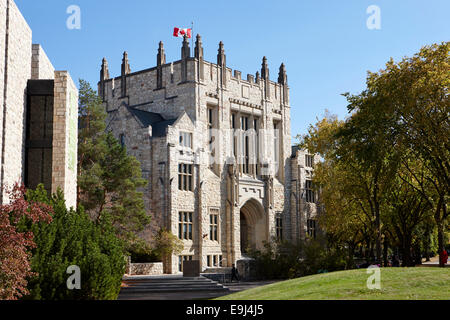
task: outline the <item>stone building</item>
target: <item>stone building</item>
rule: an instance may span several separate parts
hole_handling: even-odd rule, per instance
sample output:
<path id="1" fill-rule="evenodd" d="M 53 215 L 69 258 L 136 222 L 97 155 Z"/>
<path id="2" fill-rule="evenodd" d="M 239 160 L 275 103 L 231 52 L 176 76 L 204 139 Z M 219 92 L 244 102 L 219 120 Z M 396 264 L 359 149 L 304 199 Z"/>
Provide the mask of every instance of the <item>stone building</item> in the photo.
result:
<path id="1" fill-rule="evenodd" d="M 63 189 L 68 207 L 76 207 L 77 155 L 77 138 L 78 92 L 67 71 L 56 71 L 40 45 L 32 43 L 32 32 L 13 0 L 0 0 L 0 150 L 1 154 L 0 193 L 0 203 L 5 203 L 9 201 L 5 190 L 22 181 L 26 187 L 35 188 L 39 183 L 43 183 L 49 192 L 54 192 L 59 188 Z"/>
<path id="2" fill-rule="evenodd" d="M 186 260 L 200 260 L 202 269 L 221 266 L 228 267 L 244 257 L 248 249 L 263 249 L 264 242 L 278 239 L 297 241 L 315 233 L 315 201 L 310 178 L 315 158 L 291 147 L 291 127 L 289 93 L 285 66 L 281 63 L 276 83 L 270 79 L 268 61 L 263 58 L 260 72 L 243 78 L 241 72 L 227 67 L 224 45 L 220 41 L 216 63 L 205 61 L 201 37 L 197 34 L 193 58 L 188 38 L 183 39 L 180 60 L 169 63 L 166 59 L 163 43 L 159 43 L 155 67 L 131 73 L 128 53 L 124 52 L 120 77 L 110 77 L 107 60 L 103 59 L 98 88 L 108 114 L 108 127 L 134 157 L 141 162 L 143 175 L 150 182 L 144 191 L 146 208 L 152 216 L 152 222 L 144 237 L 150 241 L 154 233 L 161 228 L 169 230 L 185 242 L 183 252 L 165 262 L 165 273 L 176 273 L 182 271 L 182 262 Z"/>

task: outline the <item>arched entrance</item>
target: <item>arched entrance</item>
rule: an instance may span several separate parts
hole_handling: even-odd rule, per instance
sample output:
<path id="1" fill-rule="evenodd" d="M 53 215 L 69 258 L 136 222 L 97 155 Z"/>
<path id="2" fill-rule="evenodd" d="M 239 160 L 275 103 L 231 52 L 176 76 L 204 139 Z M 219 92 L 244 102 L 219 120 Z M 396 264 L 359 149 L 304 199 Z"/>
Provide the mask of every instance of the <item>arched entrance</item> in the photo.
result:
<path id="1" fill-rule="evenodd" d="M 260 202 L 254 199 L 250 199 L 241 207 L 240 212 L 240 238 L 241 254 L 245 254 L 249 250 L 261 250 L 263 247 L 263 243 L 267 238 L 266 226 L 266 222 L 264 218 L 264 209 L 260 203 Z"/>

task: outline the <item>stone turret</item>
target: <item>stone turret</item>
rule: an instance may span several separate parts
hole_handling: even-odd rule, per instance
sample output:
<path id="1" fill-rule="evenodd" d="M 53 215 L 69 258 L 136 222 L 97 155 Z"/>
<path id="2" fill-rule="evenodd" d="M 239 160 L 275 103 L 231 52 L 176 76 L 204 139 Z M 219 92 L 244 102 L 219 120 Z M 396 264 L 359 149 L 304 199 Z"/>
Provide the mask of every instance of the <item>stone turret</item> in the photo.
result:
<path id="1" fill-rule="evenodd" d="M 181 52 L 181 59 L 184 60 L 190 57 L 190 47 L 188 37 L 185 35 L 183 38 L 183 42 Z"/>
<path id="2" fill-rule="evenodd" d="M 264 56 L 263 58 L 261 72 L 261 77 L 264 81 L 265 85 L 264 88 L 264 93 L 265 99 L 269 99 L 270 95 L 270 87 L 269 70 L 267 60 L 268 59 Z"/>
<path id="3" fill-rule="evenodd" d="M 282 63 L 279 70 L 278 83 L 282 85 L 282 96 L 281 98 L 282 104 L 286 104 L 285 105 L 289 104 L 288 100 L 288 83 L 286 69 L 284 63 Z"/>
<path id="4" fill-rule="evenodd" d="M 163 71 L 162 67 L 165 63 L 166 65 L 166 57 L 164 48 L 162 40 L 161 42 L 160 40 L 159 45 L 157 59 L 157 89 L 161 89 L 163 86 Z"/>
<path id="5" fill-rule="evenodd" d="M 122 64 L 121 69 L 121 74 L 123 75 L 127 75 L 131 73 L 131 69 L 129 63 L 128 57 L 128 53 L 125 51 L 123 54 Z"/>
<path id="6" fill-rule="evenodd" d="M 280 67 L 279 72 L 278 83 L 283 85 L 287 85 L 287 76 L 285 66 L 283 62 Z"/>
<path id="7" fill-rule="evenodd" d="M 105 100 L 105 81 L 109 79 L 110 77 L 108 65 L 106 58 L 103 58 L 100 73 L 99 93 L 99 94 L 103 99 L 104 102 Z"/>
<path id="8" fill-rule="evenodd" d="M 226 87 L 226 57 L 224 47 L 224 45 L 222 41 L 220 41 L 219 46 L 217 58 L 217 64 L 220 70 L 220 87 Z"/>
<path id="9" fill-rule="evenodd" d="M 182 82 L 186 82 L 188 79 L 187 80 L 188 72 L 188 66 L 187 59 L 190 58 L 190 48 L 188 38 L 186 35 L 183 38 L 183 42 L 181 50 L 181 60 L 182 58 L 181 67 L 181 76 Z"/>
<path id="10" fill-rule="evenodd" d="M 131 73 L 131 70 L 128 59 L 128 55 L 126 51 L 125 51 L 123 55 L 121 70 L 121 97 L 123 98 L 127 96 L 127 91 L 126 76 Z"/>
<path id="11" fill-rule="evenodd" d="M 203 64 L 204 58 L 204 54 L 201 37 L 198 33 L 196 37 L 195 50 L 195 57 L 198 61 L 198 66 L 199 64 L 198 71 L 198 79 L 202 81 L 203 79 L 204 81 L 204 62 Z"/>

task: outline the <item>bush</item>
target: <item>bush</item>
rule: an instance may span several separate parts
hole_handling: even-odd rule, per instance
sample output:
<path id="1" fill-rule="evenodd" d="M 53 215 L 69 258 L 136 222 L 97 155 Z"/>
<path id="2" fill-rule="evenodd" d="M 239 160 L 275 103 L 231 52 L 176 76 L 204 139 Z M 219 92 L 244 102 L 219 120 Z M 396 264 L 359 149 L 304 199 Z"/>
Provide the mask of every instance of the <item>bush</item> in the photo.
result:
<path id="1" fill-rule="evenodd" d="M 161 262 L 161 257 L 153 250 L 143 241 L 139 241 L 134 243 L 133 243 L 129 249 L 128 248 L 128 253 L 131 258 L 131 262 L 134 263 L 146 263 Z"/>
<path id="2" fill-rule="evenodd" d="M 266 243 L 263 251 L 256 251 L 250 252 L 250 256 L 255 259 L 256 269 L 256 277 L 259 279 L 284 279 L 301 277 L 309 275 L 347 269 L 346 256 L 343 251 L 332 248 L 326 248 L 322 241 L 318 240 L 309 240 L 305 242 L 297 245 L 286 242 L 278 243 L 273 242 L 270 244 Z"/>
<path id="3" fill-rule="evenodd" d="M 28 198 L 50 204 L 55 209 L 52 223 L 31 226 L 37 247 L 33 252 L 32 263 L 32 271 L 37 272 L 38 276 L 30 279 L 29 284 L 30 294 L 27 299 L 52 300 L 103 300 L 116 299 L 120 290 L 122 276 L 125 272 L 126 262 L 124 256 L 123 244 L 115 235 L 114 230 L 110 223 L 104 220 L 98 225 L 91 221 L 83 209 L 67 211 L 63 195 L 60 191 L 49 199 L 42 185 L 35 190 L 27 193 Z M 66 282 L 70 275 L 65 272 L 70 265 L 77 265 L 81 271 L 81 290 L 68 290 Z"/>

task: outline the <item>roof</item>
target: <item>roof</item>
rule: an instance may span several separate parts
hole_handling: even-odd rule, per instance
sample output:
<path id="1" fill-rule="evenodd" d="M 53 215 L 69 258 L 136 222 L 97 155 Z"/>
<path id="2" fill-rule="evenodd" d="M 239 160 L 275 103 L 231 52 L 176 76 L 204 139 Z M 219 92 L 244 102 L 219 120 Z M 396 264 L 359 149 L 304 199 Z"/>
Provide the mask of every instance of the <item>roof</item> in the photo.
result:
<path id="1" fill-rule="evenodd" d="M 152 126 L 152 137 L 162 137 L 166 136 L 167 131 L 167 127 L 174 124 L 177 119 L 166 119 L 160 114 L 146 111 L 137 109 L 127 106 L 127 108 L 136 118 L 144 127 Z"/>

